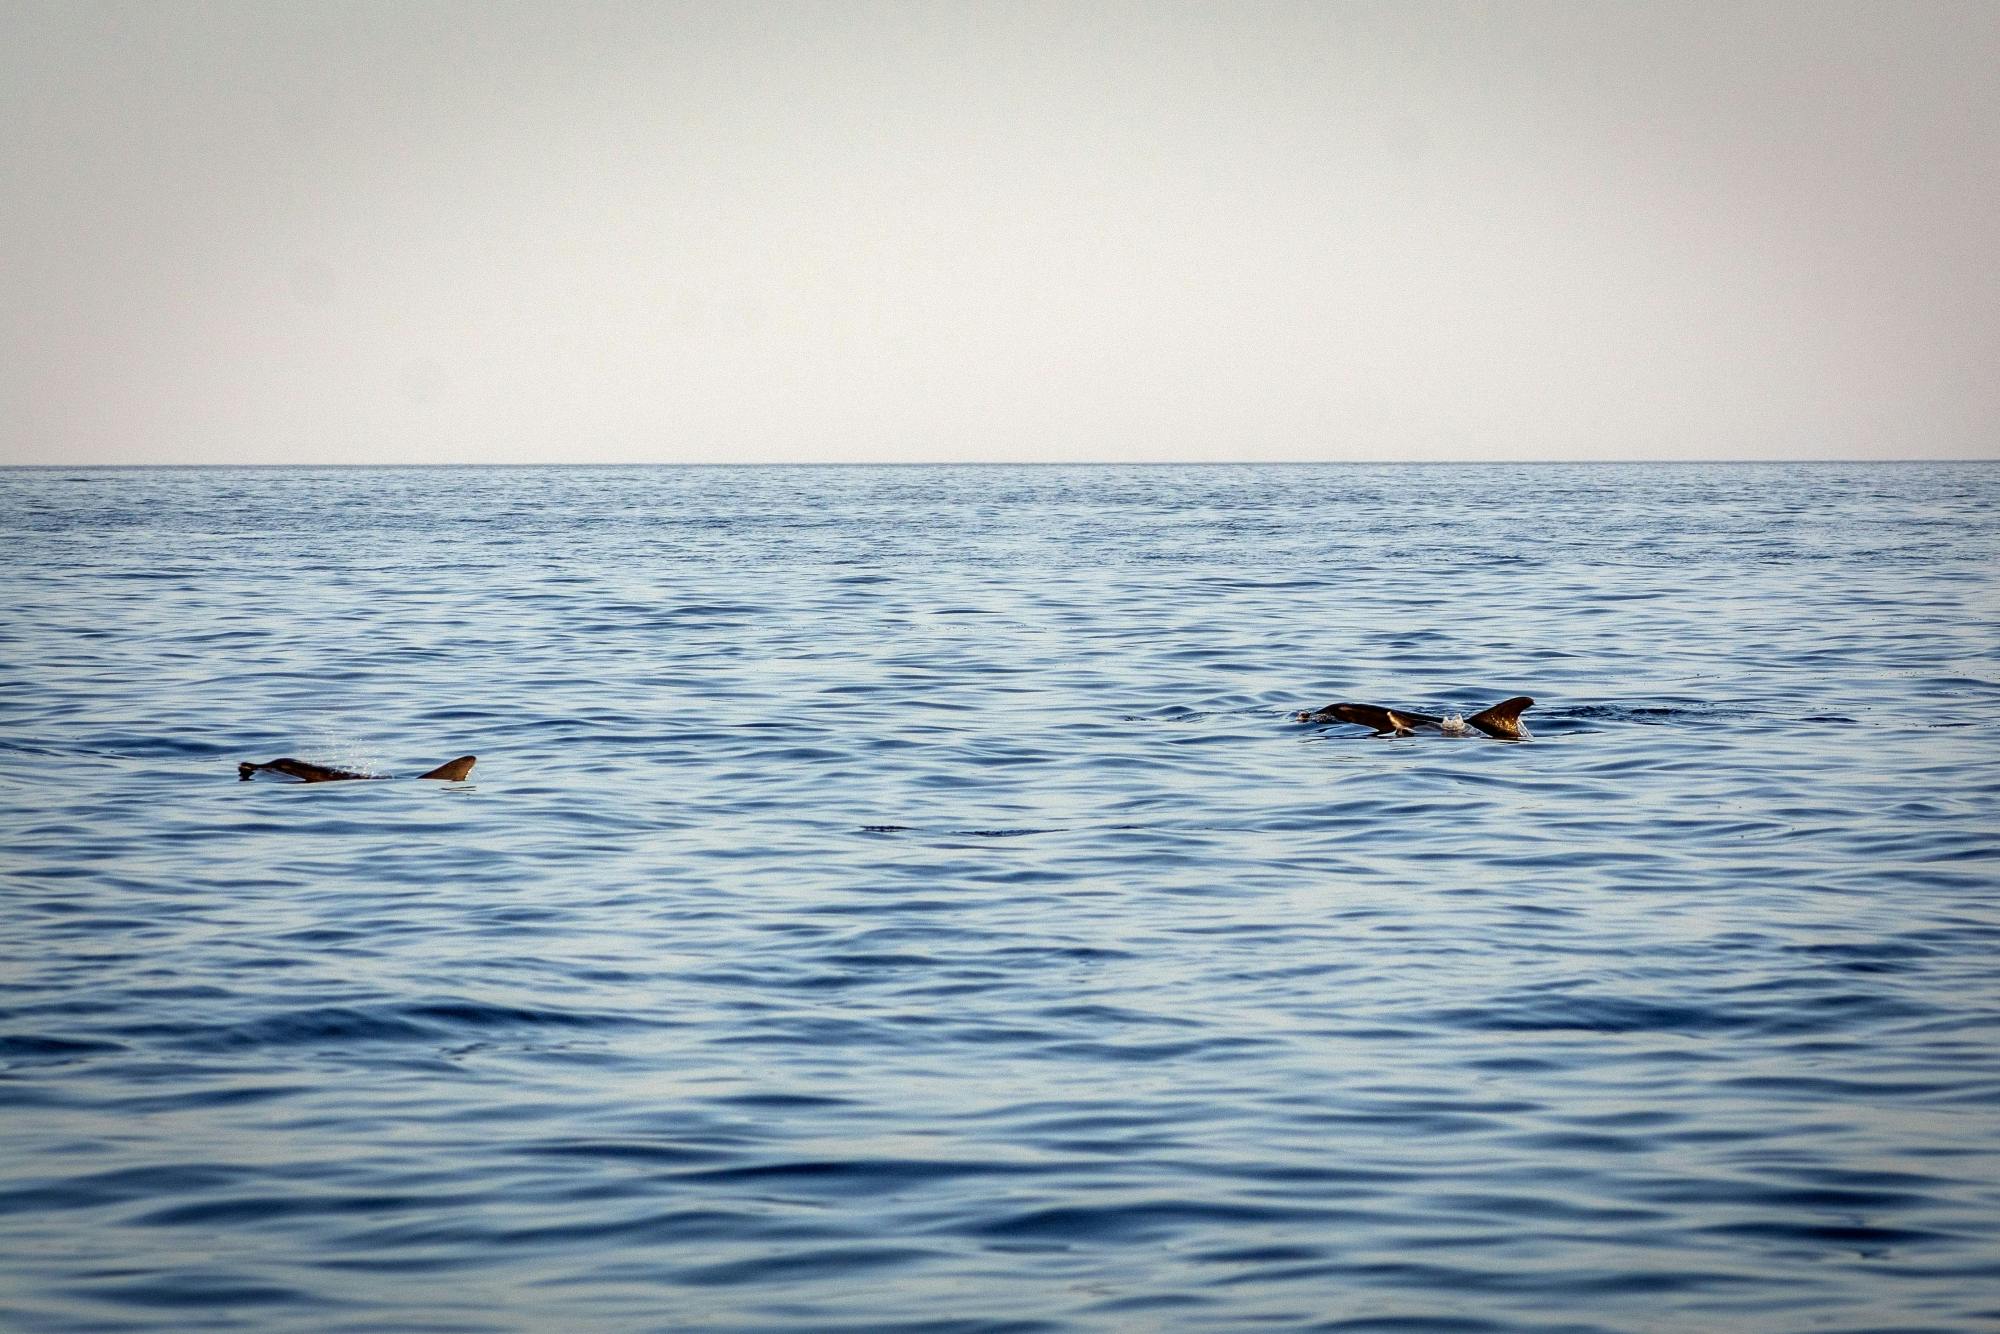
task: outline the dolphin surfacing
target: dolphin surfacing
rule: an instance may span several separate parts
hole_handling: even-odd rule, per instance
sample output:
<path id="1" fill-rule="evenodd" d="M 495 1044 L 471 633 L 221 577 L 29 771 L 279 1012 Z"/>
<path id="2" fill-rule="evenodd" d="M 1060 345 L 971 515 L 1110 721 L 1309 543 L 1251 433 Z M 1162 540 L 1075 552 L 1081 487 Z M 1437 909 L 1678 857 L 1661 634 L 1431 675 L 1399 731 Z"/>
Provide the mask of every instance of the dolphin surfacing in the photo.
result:
<path id="1" fill-rule="evenodd" d="M 1534 699 L 1518 695 L 1462 720 L 1366 704 L 1336 703 L 1317 710 L 1301 711 L 1295 715 L 1296 721 L 1315 724 L 1348 723 L 1369 727 L 1378 735 L 1411 735 L 1420 730 L 1433 730 L 1451 734 L 1461 734 L 1470 729 L 1501 739 L 1525 739 L 1529 735 L 1520 721 L 1520 714 L 1532 706 Z"/>
<path id="2" fill-rule="evenodd" d="M 249 782 L 257 772 L 274 773 L 308 783 L 333 781 L 370 780 L 388 776 L 355 772 L 307 762 L 288 757 L 282 757 L 266 763 L 239 762 L 239 779 Z M 464 781 L 475 764 L 476 757 L 468 755 L 451 760 L 423 774 L 418 778 L 451 781 Z"/>

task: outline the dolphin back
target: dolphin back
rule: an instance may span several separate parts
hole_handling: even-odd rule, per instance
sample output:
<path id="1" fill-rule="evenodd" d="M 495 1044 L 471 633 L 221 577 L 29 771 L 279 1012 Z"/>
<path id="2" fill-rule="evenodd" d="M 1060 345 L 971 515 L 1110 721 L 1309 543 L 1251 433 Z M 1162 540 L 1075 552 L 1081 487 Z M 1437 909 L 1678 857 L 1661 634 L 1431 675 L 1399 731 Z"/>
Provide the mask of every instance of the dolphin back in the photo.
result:
<path id="1" fill-rule="evenodd" d="M 247 781 L 260 772 L 279 774 L 303 782 L 316 782 L 372 779 L 381 775 L 355 772 L 319 765 L 289 757 L 284 757 L 264 763 L 243 762 L 238 765 L 240 779 Z M 467 755 L 451 760 L 420 776 L 421 778 L 451 781 L 463 781 L 473 768 L 476 757 Z"/>
<path id="2" fill-rule="evenodd" d="M 372 775 L 324 766 L 287 757 L 283 757 L 264 763 L 239 762 L 239 778 L 246 781 L 258 772 L 276 773 L 304 782 L 316 782 L 370 779 Z"/>
<path id="3" fill-rule="evenodd" d="M 1354 703 L 1336 703 L 1316 711 L 1302 712 L 1296 716 L 1298 721 L 1322 724 L 1337 722 L 1366 726 L 1378 733 L 1393 734 L 1408 734 L 1420 726 L 1434 726 L 1442 723 L 1440 718 L 1415 712 Z"/>

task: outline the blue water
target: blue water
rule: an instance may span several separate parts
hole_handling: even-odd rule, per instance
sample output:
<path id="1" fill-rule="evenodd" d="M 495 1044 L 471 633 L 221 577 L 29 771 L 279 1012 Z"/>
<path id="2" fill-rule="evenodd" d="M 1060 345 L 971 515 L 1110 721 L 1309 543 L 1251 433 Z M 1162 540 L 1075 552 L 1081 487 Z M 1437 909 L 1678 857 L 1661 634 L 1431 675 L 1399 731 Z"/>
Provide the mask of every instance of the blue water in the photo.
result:
<path id="1" fill-rule="evenodd" d="M 2000 465 L 4 471 L 0 488 L 0 1325 L 21 1329 L 578 1330 L 1959 1330 L 2000 1324 Z M 1517 692 L 1535 696 L 1528 743 L 1300 726 L 1290 712 L 1344 699 L 1465 713 Z M 481 757 L 470 782 L 239 783 L 234 764 L 286 755 L 410 776 L 462 752 Z"/>

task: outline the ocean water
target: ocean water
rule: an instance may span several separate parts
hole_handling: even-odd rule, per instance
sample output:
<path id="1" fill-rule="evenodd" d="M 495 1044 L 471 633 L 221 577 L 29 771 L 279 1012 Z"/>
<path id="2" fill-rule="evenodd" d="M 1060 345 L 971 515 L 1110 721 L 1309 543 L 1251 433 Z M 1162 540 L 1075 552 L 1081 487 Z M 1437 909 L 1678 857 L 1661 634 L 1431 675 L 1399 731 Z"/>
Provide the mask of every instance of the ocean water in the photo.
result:
<path id="1" fill-rule="evenodd" d="M 1918 1331 L 2000 1327 L 2000 465 L 1233 467 L 4 471 L 0 493 L 0 1325 L 18 1330 L 767 1330 Z M 1533 739 L 1378 738 L 1289 716 L 1340 699 L 1465 713 L 1522 692 Z M 463 752 L 480 756 L 470 782 L 239 783 L 235 763 L 286 755 L 409 776 Z"/>

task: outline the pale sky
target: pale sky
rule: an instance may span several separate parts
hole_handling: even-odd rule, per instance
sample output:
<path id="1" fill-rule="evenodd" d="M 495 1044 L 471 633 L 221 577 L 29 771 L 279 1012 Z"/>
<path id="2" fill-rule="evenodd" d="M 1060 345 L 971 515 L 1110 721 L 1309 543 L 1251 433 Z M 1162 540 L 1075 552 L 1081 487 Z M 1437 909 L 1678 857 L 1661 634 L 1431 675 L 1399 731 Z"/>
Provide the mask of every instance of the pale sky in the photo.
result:
<path id="1" fill-rule="evenodd" d="M 0 0 L 0 463 L 975 461 L 2000 457 L 2000 3 L 1033 3 L 476 3 Z"/>

